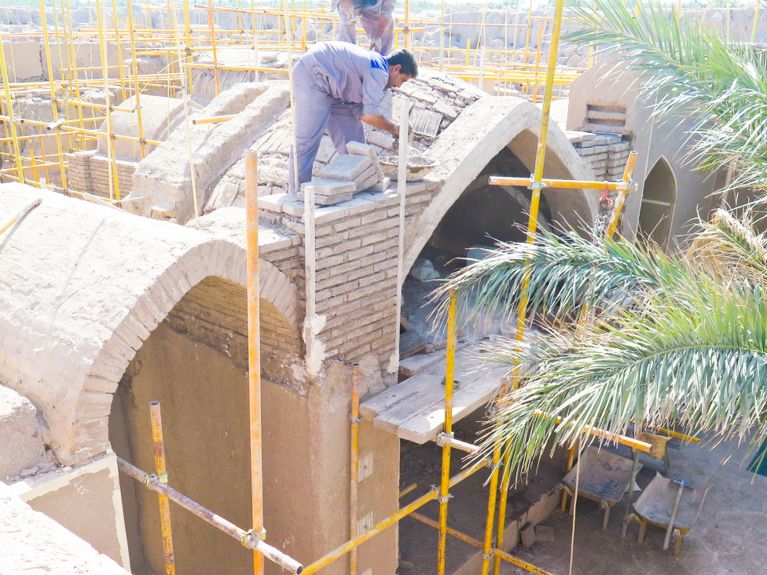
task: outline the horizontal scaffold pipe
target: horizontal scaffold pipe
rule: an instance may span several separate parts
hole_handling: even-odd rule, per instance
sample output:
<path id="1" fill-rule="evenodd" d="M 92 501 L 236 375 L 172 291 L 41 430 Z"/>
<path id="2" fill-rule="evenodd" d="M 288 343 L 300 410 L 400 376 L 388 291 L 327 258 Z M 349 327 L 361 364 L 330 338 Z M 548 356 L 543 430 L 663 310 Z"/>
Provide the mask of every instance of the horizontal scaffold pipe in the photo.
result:
<path id="1" fill-rule="evenodd" d="M 164 484 L 155 476 L 146 473 L 118 456 L 117 460 L 120 470 L 136 480 L 145 484 L 150 489 L 166 496 L 172 501 L 237 540 L 244 546 L 260 553 L 265 557 L 276 564 L 294 574 L 299 574 L 303 572 L 302 564 L 274 547 L 258 539 L 258 534 L 244 530 L 209 510 L 183 494 Z"/>

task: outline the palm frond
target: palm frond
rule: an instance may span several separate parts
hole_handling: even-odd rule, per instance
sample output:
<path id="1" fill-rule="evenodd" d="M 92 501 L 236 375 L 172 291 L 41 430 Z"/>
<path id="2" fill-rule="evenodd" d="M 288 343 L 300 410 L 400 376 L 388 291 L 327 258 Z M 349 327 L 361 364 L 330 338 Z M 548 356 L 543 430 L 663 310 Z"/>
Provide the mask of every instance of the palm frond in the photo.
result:
<path id="1" fill-rule="evenodd" d="M 647 425 L 667 425 L 672 421 L 692 432 L 705 432 L 751 440 L 757 446 L 767 434 L 767 302 L 761 289 L 728 289 L 713 281 L 685 285 L 687 302 L 696 309 L 678 307 L 677 298 L 663 293 L 650 298 L 643 309 L 625 314 L 616 322 L 592 324 L 574 334 L 561 334 L 520 352 L 516 341 L 497 348 L 500 358 L 521 358 L 527 385 L 497 400 L 497 409 L 481 440 L 480 458 L 491 453 L 497 440 L 510 455 L 510 465 L 502 471 L 517 480 L 532 469 L 553 442 L 566 445 L 580 439 L 590 441 L 583 431 L 597 426 L 615 433 L 624 432 L 631 420 Z"/>
<path id="2" fill-rule="evenodd" d="M 570 41 L 600 46 L 603 53 L 617 53 L 640 77 L 641 93 L 655 101 L 654 114 L 668 118 L 697 117 L 700 121 L 689 134 L 690 157 L 704 169 L 733 168 L 735 176 L 729 188 L 746 187 L 764 189 L 767 185 L 767 55 L 749 45 L 728 43 L 711 30 L 703 28 L 692 20 L 680 20 L 677 14 L 658 3 L 643 3 L 641 14 L 635 16 L 621 0 L 595 0 L 586 6 L 575 9 L 575 16 L 581 20 L 583 28 L 568 35 Z"/>
<path id="3" fill-rule="evenodd" d="M 447 279 L 433 294 L 432 300 L 437 302 L 435 316 L 438 321 L 445 318 L 450 290 L 457 293 L 462 323 L 480 322 L 489 317 L 501 317 L 509 321 L 515 314 L 520 302 L 523 281 L 528 277 L 528 310 L 530 314 L 551 314 L 561 319 L 577 313 L 586 305 L 591 309 L 610 307 L 615 299 L 641 298 L 648 292 L 659 290 L 674 291 L 678 283 L 694 272 L 662 253 L 660 249 L 641 249 L 629 243 L 610 240 L 604 242 L 582 237 L 576 231 L 567 231 L 561 237 L 549 232 L 539 233 L 535 244 L 499 242 L 485 259 L 476 260 Z"/>
<path id="4" fill-rule="evenodd" d="M 706 267 L 714 274 L 722 278 L 731 279 L 744 279 L 767 288 L 767 237 L 754 231 L 747 212 L 740 218 L 725 210 L 719 208 L 709 222 L 701 222 L 697 234 L 687 250 L 688 257 Z"/>

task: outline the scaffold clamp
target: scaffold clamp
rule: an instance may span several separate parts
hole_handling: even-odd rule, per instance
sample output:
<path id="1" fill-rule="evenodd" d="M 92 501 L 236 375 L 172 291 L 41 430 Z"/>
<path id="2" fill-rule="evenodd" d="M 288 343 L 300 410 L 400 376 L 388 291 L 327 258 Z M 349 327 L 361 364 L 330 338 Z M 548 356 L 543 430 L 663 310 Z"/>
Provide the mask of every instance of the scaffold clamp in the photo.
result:
<path id="1" fill-rule="evenodd" d="M 454 433 L 441 432 L 437 436 L 437 442 L 436 440 L 437 445 L 441 447 L 445 447 L 446 445 L 450 445 L 450 441 L 454 439 Z"/>
<path id="2" fill-rule="evenodd" d="M 248 548 L 248 543 L 253 540 L 264 541 L 266 540 L 266 530 L 267 529 L 263 528 L 258 531 L 251 529 L 244 533 L 241 539 L 241 543 Z"/>

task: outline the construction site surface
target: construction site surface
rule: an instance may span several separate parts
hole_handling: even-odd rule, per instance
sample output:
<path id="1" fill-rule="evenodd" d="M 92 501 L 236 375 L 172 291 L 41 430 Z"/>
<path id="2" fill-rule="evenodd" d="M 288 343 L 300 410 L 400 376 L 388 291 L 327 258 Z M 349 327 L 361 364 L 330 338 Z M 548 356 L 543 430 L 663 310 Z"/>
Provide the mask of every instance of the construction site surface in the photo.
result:
<path id="1" fill-rule="evenodd" d="M 567 448 L 552 449 L 523 483 L 510 486 L 499 479 L 496 461 L 473 457 L 494 398 L 510 381 L 508 368 L 482 358 L 489 337 L 522 335 L 534 343 L 539 319 L 491 318 L 477 325 L 438 317 L 431 294 L 442 279 L 485 254 L 495 241 L 524 242 L 537 230 L 602 227 L 607 235 L 651 239 L 663 248 L 674 244 L 694 217 L 717 209 L 721 176 L 708 177 L 686 162 L 686 121 L 658 124 L 631 72 L 559 37 L 579 25 L 558 2 L 492 9 L 435 1 L 414 10 L 408 0 L 395 4 L 395 44 L 413 51 L 421 73 L 386 96 L 384 114 L 400 127 L 400 138 L 366 125 L 365 140 L 340 151 L 324 135 L 310 181 L 295 196 L 288 193 L 288 160 L 293 143 L 290 68 L 311 45 L 336 38 L 339 18 L 328 2 L 81 2 L 40 0 L 40 5 L 0 7 L 0 541 L 0 575 L 43 573 L 134 574 L 326 573 L 340 575 L 554 573 L 604 574 L 763 573 L 767 564 L 764 478 L 747 471 L 729 445 L 670 439 L 667 462 L 640 438 L 610 435 L 605 452 L 625 458 L 631 484 L 645 491 L 663 465 L 694 459 L 708 490 L 679 556 L 662 549 L 665 531 L 650 524 L 643 544 L 636 543 L 637 523 L 620 537 L 629 497 L 618 483 L 577 501 L 576 535 L 562 481 L 574 465 Z M 745 41 L 767 41 L 767 14 L 751 7 L 689 8 L 682 16 L 723 25 Z"/>

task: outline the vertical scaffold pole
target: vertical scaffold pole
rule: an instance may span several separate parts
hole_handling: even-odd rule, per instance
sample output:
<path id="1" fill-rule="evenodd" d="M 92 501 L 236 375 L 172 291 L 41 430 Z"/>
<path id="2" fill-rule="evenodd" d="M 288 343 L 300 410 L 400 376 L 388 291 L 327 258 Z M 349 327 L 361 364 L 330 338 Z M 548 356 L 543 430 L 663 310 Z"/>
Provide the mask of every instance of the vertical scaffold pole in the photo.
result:
<path id="1" fill-rule="evenodd" d="M 445 384 L 444 437 L 448 439 L 453 439 L 452 424 L 452 400 L 454 383 L 456 340 L 456 293 L 451 291 L 448 315 Z M 439 519 L 437 575 L 445 575 L 447 525 L 449 492 L 451 445 L 447 440 L 442 447 L 442 463 L 439 502 Z"/>
<path id="2" fill-rule="evenodd" d="M 361 371 L 359 365 L 354 364 L 352 374 L 351 413 L 350 470 L 350 530 L 349 539 L 357 538 L 358 500 L 359 454 L 360 397 L 360 387 Z M 356 575 L 358 567 L 358 551 L 356 547 L 350 551 L 350 575 Z"/>
<path id="3" fill-rule="evenodd" d="M 215 16 L 213 11 L 212 0 L 208 0 L 207 11 L 208 9 L 208 23 L 210 35 L 213 63 L 215 90 L 217 96 L 220 92 L 220 79 L 218 67 L 217 48 L 215 26 Z"/>
<path id="4" fill-rule="evenodd" d="M 247 290 L 248 324 L 248 371 L 249 393 L 251 476 L 252 528 L 255 535 L 262 540 L 266 539 L 263 521 L 262 437 L 261 416 L 260 344 L 259 293 L 259 249 L 258 226 L 257 175 L 257 157 L 255 152 L 247 151 L 245 164 L 246 172 L 247 250 Z M 253 551 L 253 575 L 262 575 L 264 571 L 264 562 L 263 555 Z"/>
<path id="5" fill-rule="evenodd" d="M 10 130 L 15 163 L 18 181 L 25 184 L 24 172 L 22 167 L 21 158 L 18 135 L 16 127 L 13 105 L 10 89 L 8 72 L 1 34 L 0 37 L 0 72 L 2 75 L 6 113 Z"/>
<path id="6" fill-rule="evenodd" d="M 109 184 L 110 198 L 119 201 L 121 198 L 120 193 L 119 174 L 117 168 L 115 149 L 115 144 L 112 121 L 112 99 L 109 85 L 108 70 L 108 55 L 106 47 L 106 42 L 104 37 L 102 5 L 100 0 L 95 0 L 101 63 L 103 85 L 105 101 L 105 113 L 106 117 L 108 162 L 111 169 L 110 170 L 111 177 L 108 178 Z"/>
<path id="7" fill-rule="evenodd" d="M 154 463 L 158 480 L 167 486 L 167 473 L 161 413 L 160 402 L 155 400 L 149 403 Z M 166 495 L 158 493 L 158 499 L 165 568 L 166 575 L 175 575 L 175 562 L 173 546 L 169 501 Z"/>
<path id="8" fill-rule="evenodd" d="M 410 32 L 410 0 L 405 0 L 404 5 L 404 47 L 408 49 L 410 48 L 411 41 Z"/>
<path id="9" fill-rule="evenodd" d="M 56 90 L 54 80 L 54 72 L 52 66 L 50 43 L 47 24 L 47 18 L 44 0 L 40 0 L 39 4 L 45 56 L 48 69 L 50 97 L 53 123 L 58 126 L 58 110 L 56 100 Z M 60 129 L 56 126 L 54 137 L 55 137 L 57 156 L 61 180 L 61 185 L 64 190 L 68 189 L 62 146 Z M 47 157 L 43 157 L 43 163 L 47 163 Z M 63 64 L 60 61 L 59 65 Z"/>
<path id="10" fill-rule="evenodd" d="M 528 223 L 527 242 L 534 243 L 537 229 L 537 223 L 547 145 L 547 140 L 555 72 L 556 68 L 563 10 L 563 0 L 556 0 L 543 104 L 533 177 L 531 203 Z M 489 486 L 488 509 L 482 575 L 487 575 L 489 568 L 489 560 L 492 541 L 492 526 L 495 509 L 496 492 L 498 485 L 499 465 L 502 445 L 497 441 L 493 453 L 493 472 Z M 503 549 L 504 541 L 506 504 L 511 474 L 504 472 L 501 484 L 501 499 L 499 503 L 496 545 L 499 549 Z M 521 294 L 516 327 L 516 339 L 521 342 L 524 337 L 530 273 L 529 267 L 524 274 L 521 285 Z M 513 389 L 518 388 L 520 376 L 520 362 L 515 361 L 511 384 Z M 494 575 L 500 575 L 500 558 L 496 556 L 494 562 Z M 505 390 L 501 390 L 502 397 Z"/>
<path id="11" fill-rule="evenodd" d="M 146 144 L 144 136 L 143 123 L 143 114 L 140 97 L 140 90 L 138 66 L 136 51 L 135 36 L 133 18 L 132 0 L 127 0 L 127 14 L 131 52 L 131 69 L 135 102 L 140 152 L 141 159 L 146 156 Z"/>

